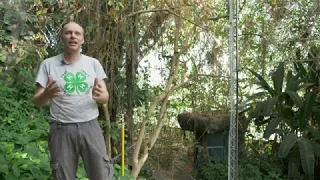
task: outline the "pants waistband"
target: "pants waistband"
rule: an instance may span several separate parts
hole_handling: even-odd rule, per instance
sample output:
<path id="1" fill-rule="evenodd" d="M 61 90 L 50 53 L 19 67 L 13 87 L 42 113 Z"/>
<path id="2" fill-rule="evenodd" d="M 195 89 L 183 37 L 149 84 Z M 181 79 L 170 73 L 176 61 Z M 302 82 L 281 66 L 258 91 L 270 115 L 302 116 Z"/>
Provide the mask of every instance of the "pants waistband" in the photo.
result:
<path id="1" fill-rule="evenodd" d="M 78 125 L 89 124 L 87 123 L 91 124 L 93 122 L 97 120 L 97 118 L 95 118 L 93 119 L 88 121 L 80 122 L 73 122 L 67 123 L 56 121 L 52 121 L 51 120 L 50 125 L 63 126 L 67 126 Z"/>

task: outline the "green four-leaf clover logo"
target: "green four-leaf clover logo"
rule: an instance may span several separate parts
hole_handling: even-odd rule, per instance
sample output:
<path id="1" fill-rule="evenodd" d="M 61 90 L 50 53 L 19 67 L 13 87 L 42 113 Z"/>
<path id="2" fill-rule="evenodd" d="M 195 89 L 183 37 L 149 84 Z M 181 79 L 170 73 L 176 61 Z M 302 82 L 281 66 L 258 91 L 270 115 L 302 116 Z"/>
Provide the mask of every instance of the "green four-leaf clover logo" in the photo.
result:
<path id="1" fill-rule="evenodd" d="M 80 94 L 80 92 L 84 92 L 86 91 L 88 87 L 88 83 L 86 82 L 85 81 L 87 77 L 82 72 L 78 72 L 74 75 L 73 73 L 67 72 L 64 76 L 64 81 L 65 79 L 66 83 L 64 86 L 64 90 L 69 94 L 75 93 L 74 92 L 75 90 L 77 94 Z"/>

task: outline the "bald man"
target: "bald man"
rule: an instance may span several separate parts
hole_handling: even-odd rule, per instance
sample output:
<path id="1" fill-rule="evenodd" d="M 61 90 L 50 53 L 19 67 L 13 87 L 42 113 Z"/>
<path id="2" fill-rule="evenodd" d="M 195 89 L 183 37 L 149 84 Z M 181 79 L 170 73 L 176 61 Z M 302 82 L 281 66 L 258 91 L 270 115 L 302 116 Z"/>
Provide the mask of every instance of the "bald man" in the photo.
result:
<path id="1" fill-rule="evenodd" d="M 113 167 L 112 163 L 107 155 L 104 138 L 100 127 L 97 120 L 99 113 L 97 103 L 107 103 L 109 96 L 104 79 L 108 78 L 99 61 L 96 59 L 80 53 L 81 46 L 84 42 L 84 30 L 78 23 L 71 22 L 63 26 L 61 34 L 61 41 L 64 46 L 64 52 L 56 56 L 46 59 L 41 63 L 36 80 L 37 88 L 34 97 L 34 104 L 38 107 L 44 106 L 50 102 L 50 129 L 48 143 L 50 154 L 50 164 L 54 180 L 75 180 L 80 155 L 83 160 L 86 172 L 90 180 L 107 180 L 112 179 L 113 173 Z"/>

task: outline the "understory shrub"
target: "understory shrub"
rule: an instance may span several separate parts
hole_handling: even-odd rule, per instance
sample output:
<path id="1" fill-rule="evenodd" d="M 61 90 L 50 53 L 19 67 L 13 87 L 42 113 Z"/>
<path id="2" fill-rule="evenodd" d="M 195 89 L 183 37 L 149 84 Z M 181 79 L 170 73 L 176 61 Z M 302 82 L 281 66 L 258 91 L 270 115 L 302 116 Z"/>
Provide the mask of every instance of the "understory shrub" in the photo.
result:
<path id="1" fill-rule="evenodd" d="M 238 170 L 239 180 L 287 180 L 287 173 L 284 171 L 285 167 L 284 163 L 274 158 L 270 158 L 267 154 L 246 153 L 239 157 L 238 166 Z M 203 154 L 202 160 L 199 164 L 195 174 L 196 174 L 197 180 L 224 180 L 228 179 L 228 159 L 215 159 L 207 154 Z M 302 180 L 302 177 L 297 180 Z"/>

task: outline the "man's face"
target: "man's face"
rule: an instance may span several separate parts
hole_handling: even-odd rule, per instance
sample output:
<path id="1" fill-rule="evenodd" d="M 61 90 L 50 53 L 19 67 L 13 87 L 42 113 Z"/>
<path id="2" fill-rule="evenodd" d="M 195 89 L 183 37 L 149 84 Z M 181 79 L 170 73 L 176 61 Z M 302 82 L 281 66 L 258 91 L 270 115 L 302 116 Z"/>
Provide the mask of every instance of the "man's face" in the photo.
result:
<path id="1" fill-rule="evenodd" d="M 65 51 L 72 52 L 79 52 L 82 44 L 83 44 L 84 41 L 83 30 L 81 26 L 75 23 L 70 23 L 66 25 L 65 25 L 62 33 L 61 40 L 64 45 L 64 47 Z"/>

